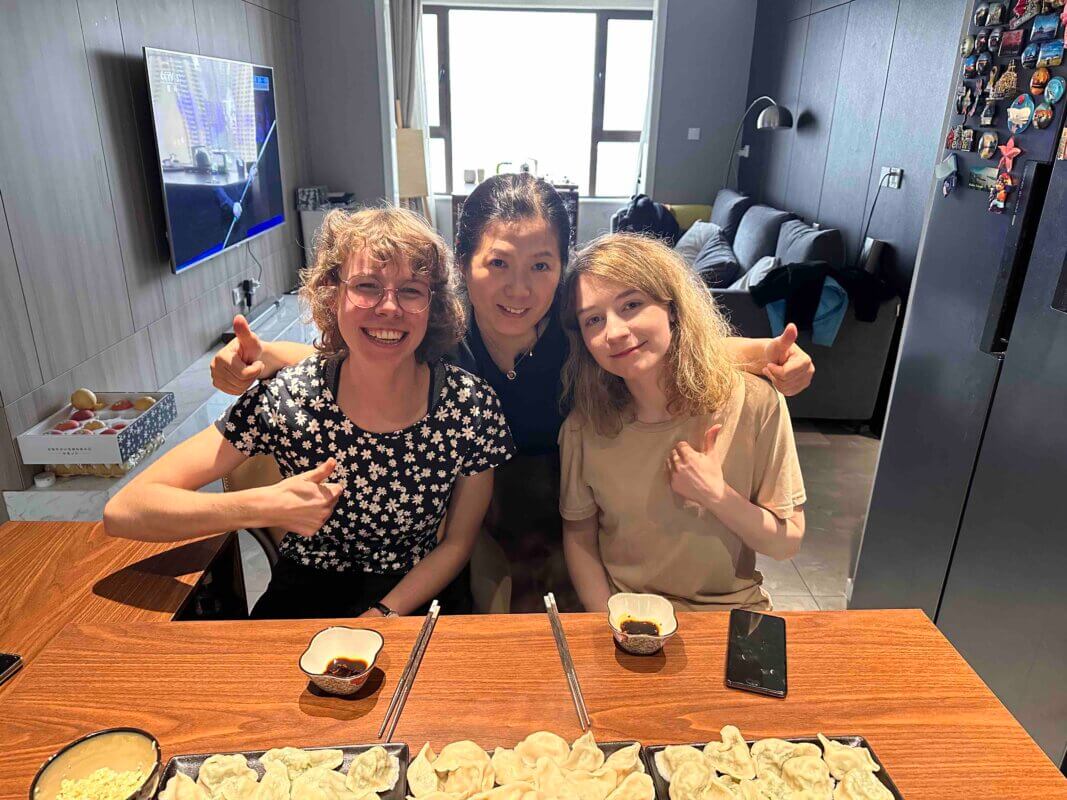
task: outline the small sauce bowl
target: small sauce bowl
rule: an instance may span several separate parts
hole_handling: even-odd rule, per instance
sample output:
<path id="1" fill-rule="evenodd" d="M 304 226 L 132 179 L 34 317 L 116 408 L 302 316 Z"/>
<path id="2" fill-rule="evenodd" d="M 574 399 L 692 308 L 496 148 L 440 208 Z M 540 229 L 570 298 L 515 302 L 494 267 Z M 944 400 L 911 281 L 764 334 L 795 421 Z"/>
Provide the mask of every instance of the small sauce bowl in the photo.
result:
<path id="1" fill-rule="evenodd" d="M 352 695 L 366 683 L 384 643 L 381 633 L 371 629 L 360 629 L 341 626 L 333 626 L 317 632 L 299 659 L 300 668 L 318 688 L 335 695 Z M 362 662 L 366 665 L 363 669 L 343 676 L 331 673 L 331 664 L 339 658 L 349 662 Z"/>
<path id="2" fill-rule="evenodd" d="M 29 800 L 51 800 L 59 794 L 63 779 L 80 780 L 105 767 L 119 773 L 138 770 L 145 776 L 140 786 L 127 796 L 127 800 L 145 800 L 154 796 L 162 771 L 162 766 L 160 745 L 154 736 L 140 729 L 119 727 L 107 729 L 88 734 L 68 744 L 45 761 L 32 782 L 29 791 Z"/>
<path id="3" fill-rule="evenodd" d="M 667 640 L 678 631 L 678 623 L 672 604 L 661 596 L 652 594 L 618 593 L 610 597 L 608 603 L 608 622 L 615 642 L 626 652 L 637 655 L 651 655 L 661 650 Z M 625 628 L 627 622 L 638 623 L 651 623 L 659 633 L 641 632 L 628 632 Z M 638 624 L 633 626 L 639 630 L 647 626 Z"/>

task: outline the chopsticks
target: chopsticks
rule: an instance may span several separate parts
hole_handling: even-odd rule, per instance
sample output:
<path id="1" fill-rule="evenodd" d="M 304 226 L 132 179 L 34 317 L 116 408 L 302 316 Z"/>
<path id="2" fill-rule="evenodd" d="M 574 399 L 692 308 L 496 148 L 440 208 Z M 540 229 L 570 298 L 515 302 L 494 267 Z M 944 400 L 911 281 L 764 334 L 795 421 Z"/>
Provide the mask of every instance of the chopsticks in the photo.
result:
<path id="1" fill-rule="evenodd" d="M 590 730 L 590 721 L 569 649 L 560 619 L 554 593 L 550 592 L 543 597 L 555 641 L 582 730 Z"/>
<path id="2" fill-rule="evenodd" d="M 413 646 L 378 733 L 378 738 L 381 739 L 388 726 L 386 741 L 391 740 L 408 695 L 413 684 L 436 623 L 441 608 L 436 598 L 432 603 Z"/>

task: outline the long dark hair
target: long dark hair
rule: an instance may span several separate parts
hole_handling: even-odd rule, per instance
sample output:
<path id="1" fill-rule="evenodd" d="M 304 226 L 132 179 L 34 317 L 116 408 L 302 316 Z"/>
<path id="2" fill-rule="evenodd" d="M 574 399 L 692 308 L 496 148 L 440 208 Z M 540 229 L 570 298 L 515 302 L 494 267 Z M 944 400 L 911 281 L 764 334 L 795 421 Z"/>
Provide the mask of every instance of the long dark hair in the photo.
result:
<path id="1" fill-rule="evenodd" d="M 493 175 L 477 186 L 465 200 L 454 236 L 454 251 L 456 260 L 465 273 L 469 268 L 472 256 L 477 249 L 487 226 L 495 221 L 510 223 L 542 218 L 550 227 L 557 240 L 562 267 L 566 267 L 569 261 L 570 221 L 563 199 L 551 184 L 528 173 Z"/>

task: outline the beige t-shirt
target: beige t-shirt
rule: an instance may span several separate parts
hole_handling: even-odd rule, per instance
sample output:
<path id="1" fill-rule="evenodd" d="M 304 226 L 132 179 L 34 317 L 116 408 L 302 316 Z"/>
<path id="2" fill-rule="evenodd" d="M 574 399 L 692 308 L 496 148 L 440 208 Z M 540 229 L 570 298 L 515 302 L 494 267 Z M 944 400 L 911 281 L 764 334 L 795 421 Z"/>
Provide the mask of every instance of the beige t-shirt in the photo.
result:
<path id="1" fill-rule="evenodd" d="M 685 501 L 671 490 L 666 462 L 674 445 L 683 440 L 702 450 L 706 430 L 714 424 L 723 424 L 719 437 L 725 480 L 734 490 L 786 521 L 806 499 L 787 406 L 783 397 L 765 380 L 746 373 L 737 381 L 727 404 L 715 413 L 652 424 L 629 422 L 616 437 L 601 436 L 571 413 L 560 430 L 561 484 L 560 513 L 565 520 L 581 520 L 599 514 L 599 549 L 608 575 L 615 591 L 656 593 L 665 596 L 680 610 L 708 610 L 741 607 L 753 609 L 769 608 L 769 598 L 762 588 L 762 576 L 755 568 L 755 553 L 710 512 Z"/>

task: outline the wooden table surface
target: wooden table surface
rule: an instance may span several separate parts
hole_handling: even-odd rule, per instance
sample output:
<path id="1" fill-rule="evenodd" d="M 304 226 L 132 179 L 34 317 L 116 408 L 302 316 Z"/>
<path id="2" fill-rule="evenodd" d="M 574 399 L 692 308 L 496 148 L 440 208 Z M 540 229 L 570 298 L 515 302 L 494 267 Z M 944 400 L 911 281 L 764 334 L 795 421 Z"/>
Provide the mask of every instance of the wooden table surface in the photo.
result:
<path id="1" fill-rule="evenodd" d="M 149 543 L 107 537 L 100 522 L 9 522 L 0 527 L 0 651 L 19 653 L 28 664 L 62 627 L 70 622 L 141 621 L 169 621 L 194 588 L 201 575 L 226 541 L 225 535 L 185 544 Z M 0 698 L 9 688 L 9 683 L 0 688 Z"/>
<path id="2" fill-rule="evenodd" d="M 564 615 L 563 622 L 598 740 L 636 739 L 648 744 L 716 739 L 721 725 L 736 724 L 747 737 L 860 734 L 866 737 L 907 800 L 959 798 L 1067 798 L 1067 781 L 923 614 L 917 611 L 788 612 L 790 693 L 783 701 L 726 689 L 723 680 L 728 615 L 722 613 L 680 614 L 680 631 L 659 656 L 641 658 L 619 653 L 599 615 Z M 74 624 L 63 629 L 38 655 L 0 705 L 0 797 L 25 797 L 30 780 L 43 760 L 64 743 L 91 730 L 120 725 L 143 727 L 160 738 L 165 755 L 295 746 L 371 743 L 422 620 L 373 620 L 386 639 L 377 669 L 361 693 L 350 699 L 319 695 L 296 666 L 307 640 L 326 621 L 197 622 Z M 470 737 L 486 748 L 513 744 L 530 732 L 547 728 L 573 740 L 580 731 L 545 615 L 441 617 L 394 738 L 417 750 L 427 739 L 438 749 L 448 741 Z"/>

